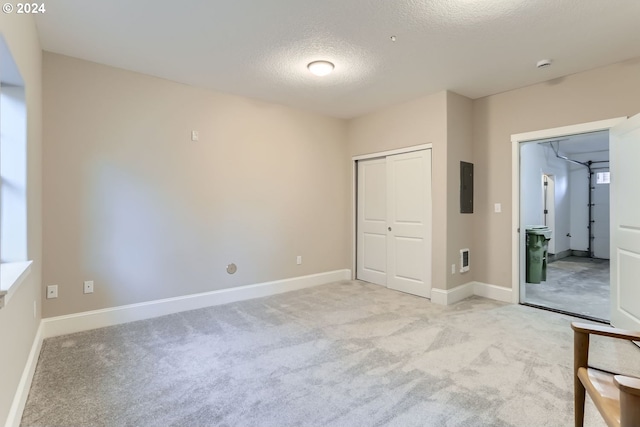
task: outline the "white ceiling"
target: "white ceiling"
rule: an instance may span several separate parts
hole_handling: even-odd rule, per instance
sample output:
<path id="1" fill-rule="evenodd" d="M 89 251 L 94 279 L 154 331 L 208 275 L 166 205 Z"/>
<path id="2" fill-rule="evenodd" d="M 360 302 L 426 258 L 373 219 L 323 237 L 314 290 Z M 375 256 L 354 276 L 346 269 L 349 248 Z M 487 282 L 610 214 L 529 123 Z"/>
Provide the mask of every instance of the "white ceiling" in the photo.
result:
<path id="1" fill-rule="evenodd" d="M 561 153 L 568 155 L 592 153 L 607 152 L 609 151 L 609 131 L 599 131 L 601 132 L 596 132 L 574 135 L 565 139 L 561 139 L 556 145 Z"/>
<path id="2" fill-rule="evenodd" d="M 579 134 L 558 138 L 553 138 L 535 141 L 535 142 L 545 144 L 550 143 L 563 155 L 576 155 L 594 153 L 608 153 L 609 149 L 609 131 L 597 131 L 599 132 L 594 132 Z"/>
<path id="3" fill-rule="evenodd" d="M 46 3 L 46 13 L 37 16 L 36 21 L 42 45 L 46 50 L 198 86 L 320 112 L 336 117 L 351 118 L 395 103 L 448 89 L 473 99 L 640 56 L 640 0 L 180 0 L 56 0 Z M 314 77 L 305 69 L 308 62 L 324 58 L 336 64 L 335 72 L 324 78 Z M 538 70 L 534 64 L 543 58 L 554 59 L 551 67 Z"/>

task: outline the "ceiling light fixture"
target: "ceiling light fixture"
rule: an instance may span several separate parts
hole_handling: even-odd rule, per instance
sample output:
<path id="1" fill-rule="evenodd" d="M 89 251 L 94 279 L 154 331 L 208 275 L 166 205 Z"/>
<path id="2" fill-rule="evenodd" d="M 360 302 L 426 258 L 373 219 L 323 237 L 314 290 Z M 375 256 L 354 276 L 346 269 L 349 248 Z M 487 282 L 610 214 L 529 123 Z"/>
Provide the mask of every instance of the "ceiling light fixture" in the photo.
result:
<path id="1" fill-rule="evenodd" d="M 310 62 L 307 67 L 311 73 L 317 76 L 325 76 L 331 73 L 334 69 L 334 64 L 328 61 L 322 60 L 317 61 Z"/>

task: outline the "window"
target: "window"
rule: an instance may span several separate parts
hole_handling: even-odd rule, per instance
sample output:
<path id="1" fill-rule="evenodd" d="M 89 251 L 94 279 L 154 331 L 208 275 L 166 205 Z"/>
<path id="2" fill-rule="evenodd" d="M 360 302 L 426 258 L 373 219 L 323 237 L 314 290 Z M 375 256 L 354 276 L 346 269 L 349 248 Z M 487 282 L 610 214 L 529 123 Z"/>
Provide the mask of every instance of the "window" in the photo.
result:
<path id="1" fill-rule="evenodd" d="M 28 271 L 30 265 L 27 254 L 27 115 L 25 93 L 25 85 L 5 40 L 0 35 L 0 274 L 0 308 L 6 303 L 14 290 Z"/>
<path id="2" fill-rule="evenodd" d="M 610 184 L 610 172 L 606 171 L 608 172 L 597 172 L 596 175 L 596 183 L 599 184 Z"/>

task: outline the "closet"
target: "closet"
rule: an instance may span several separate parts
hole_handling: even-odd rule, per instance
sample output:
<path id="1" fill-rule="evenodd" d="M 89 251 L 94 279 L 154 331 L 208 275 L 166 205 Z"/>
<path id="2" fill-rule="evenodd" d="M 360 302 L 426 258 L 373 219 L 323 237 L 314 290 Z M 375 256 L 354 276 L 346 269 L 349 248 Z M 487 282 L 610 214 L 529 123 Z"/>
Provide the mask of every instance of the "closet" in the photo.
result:
<path id="1" fill-rule="evenodd" d="M 431 243 L 432 239 L 431 156 L 431 149 L 357 161 L 357 216 L 356 275 L 358 279 L 401 291 L 429 298 L 431 291 Z"/>

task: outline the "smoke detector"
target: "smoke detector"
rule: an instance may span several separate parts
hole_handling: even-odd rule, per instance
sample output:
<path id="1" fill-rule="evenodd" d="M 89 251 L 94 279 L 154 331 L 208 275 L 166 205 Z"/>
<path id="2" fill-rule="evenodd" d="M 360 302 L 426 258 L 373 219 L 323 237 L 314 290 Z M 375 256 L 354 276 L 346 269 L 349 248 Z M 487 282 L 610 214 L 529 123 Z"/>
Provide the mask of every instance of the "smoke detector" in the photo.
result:
<path id="1" fill-rule="evenodd" d="M 548 59 L 544 59 L 537 62 L 536 66 L 538 69 L 547 68 L 551 66 L 552 62 L 552 60 Z"/>

